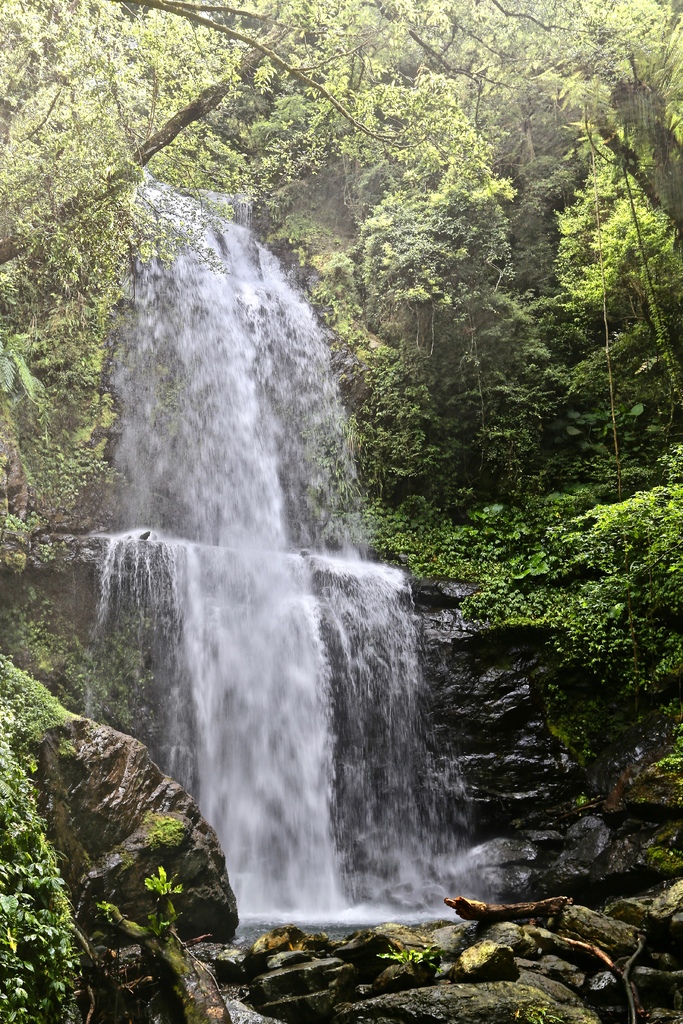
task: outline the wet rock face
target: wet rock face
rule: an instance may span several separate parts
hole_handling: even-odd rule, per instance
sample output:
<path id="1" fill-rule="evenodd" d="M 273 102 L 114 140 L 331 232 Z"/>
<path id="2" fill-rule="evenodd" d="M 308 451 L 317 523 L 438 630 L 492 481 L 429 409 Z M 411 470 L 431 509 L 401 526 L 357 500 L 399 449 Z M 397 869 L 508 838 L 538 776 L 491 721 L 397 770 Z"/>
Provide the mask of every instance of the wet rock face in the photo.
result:
<path id="1" fill-rule="evenodd" d="M 529 647 L 496 641 L 464 620 L 457 605 L 473 588 L 466 585 L 429 580 L 414 583 L 414 599 L 421 618 L 425 669 L 430 693 L 428 713 L 435 724 L 431 740 L 436 764 L 449 754 L 459 762 L 476 826 L 486 830 L 526 814 L 542 805 L 554 805 L 571 793 L 581 789 L 583 775 L 577 764 L 549 731 L 532 680 L 537 654 Z"/>
<path id="2" fill-rule="evenodd" d="M 177 783 L 162 774 L 138 740 L 86 719 L 75 719 L 47 732 L 40 747 L 37 779 L 42 811 L 48 823 L 48 836 L 64 858 L 60 867 L 72 893 L 77 919 L 89 930 L 97 918 L 96 902 L 104 900 L 116 904 L 124 915 L 143 923 L 155 907 L 143 881 L 155 872 L 160 864 L 183 885 L 183 893 L 175 902 L 180 915 L 177 926 L 181 936 L 190 937 L 207 932 L 220 942 L 233 936 L 237 923 L 237 911 L 218 838 L 189 794 Z"/>

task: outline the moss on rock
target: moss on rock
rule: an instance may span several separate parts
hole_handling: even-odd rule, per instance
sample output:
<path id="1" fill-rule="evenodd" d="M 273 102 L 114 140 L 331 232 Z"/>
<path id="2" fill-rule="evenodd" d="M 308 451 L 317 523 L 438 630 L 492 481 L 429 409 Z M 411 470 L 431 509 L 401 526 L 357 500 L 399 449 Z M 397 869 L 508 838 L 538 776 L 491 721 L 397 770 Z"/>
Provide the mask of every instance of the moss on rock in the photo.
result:
<path id="1" fill-rule="evenodd" d="M 147 830 L 147 839 L 150 849 L 157 849 L 161 847 L 177 847 L 182 843 L 187 834 L 186 827 L 180 818 L 170 815 L 164 815 L 152 813 L 145 815 L 144 826 Z"/>

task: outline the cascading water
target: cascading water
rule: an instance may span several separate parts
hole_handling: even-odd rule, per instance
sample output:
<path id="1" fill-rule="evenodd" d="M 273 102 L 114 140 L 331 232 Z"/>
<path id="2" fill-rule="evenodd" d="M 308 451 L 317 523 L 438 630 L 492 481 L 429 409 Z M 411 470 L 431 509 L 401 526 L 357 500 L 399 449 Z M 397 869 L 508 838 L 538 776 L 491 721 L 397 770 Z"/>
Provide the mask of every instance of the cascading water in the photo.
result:
<path id="1" fill-rule="evenodd" d="M 190 787 L 221 838 L 242 916 L 337 917 L 350 903 L 385 900 L 389 891 L 414 907 L 425 901 L 426 860 L 435 853 L 424 742 L 416 630 L 407 583 L 401 571 L 361 561 L 345 541 L 338 514 L 354 470 L 343 442 L 343 417 L 331 373 L 326 339 L 305 302 L 292 290 L 277 263 L 246 228 L 232 223 L 209 239 L 220 266 L 218 271 L 186 251 L 170 267 L 154 264 L 140 269 L 135 280 L 135 313 L 126 330 L 116 381 L 123 406 L 119 464 L 127 483 L 125 513 L 133 532 L 108 539 L 101 568 L 100 633 L 119 629 L 148 650 L 157 696 L 163 687 L 163 714 L 146 737 L 162 767 Z"/>

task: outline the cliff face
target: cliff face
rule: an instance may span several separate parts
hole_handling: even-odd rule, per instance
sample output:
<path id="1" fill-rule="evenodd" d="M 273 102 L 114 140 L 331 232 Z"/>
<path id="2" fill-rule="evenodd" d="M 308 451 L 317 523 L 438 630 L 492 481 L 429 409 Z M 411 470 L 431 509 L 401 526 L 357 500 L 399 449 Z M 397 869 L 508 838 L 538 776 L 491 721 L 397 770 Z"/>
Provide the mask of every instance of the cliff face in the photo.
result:
<path id="1" fill-rule="evenodd" d="M 218 942 L 232 937 L 238 922 L 235 899 L 227 876 L 225 859 L 214 831 L 202 816 L 192 797 L 152 762 L 145 747 L 138 740 L 86 719 L 75 719 L 47 732 L 39 750 L 37 779 L 42 813 L 48 821 L 48 836 L 62 856 L 61 869 L 72 892 L 76 919 L 89 931 L 97 918 L 97 901 L 114 902 L 125 916 L 141 922 L 155 908 L 143 881 L 161 865 L 184 886 L 177 903 L 180 935 L 188 938 L 210 932 Z"/>

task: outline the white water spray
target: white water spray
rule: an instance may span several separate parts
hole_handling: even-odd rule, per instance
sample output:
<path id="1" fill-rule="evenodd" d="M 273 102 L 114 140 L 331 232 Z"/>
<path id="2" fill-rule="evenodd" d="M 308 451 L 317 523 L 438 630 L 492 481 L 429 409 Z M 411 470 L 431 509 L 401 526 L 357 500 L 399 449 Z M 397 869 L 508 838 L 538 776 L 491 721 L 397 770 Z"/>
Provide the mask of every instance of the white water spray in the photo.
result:
<path id="1" fill-rule="evenodd" d="M 292 290 L 278 264 L 245 227 L 232 224 L 210 240 L 224 267 L 219 274 L 186 252 L 170 268 L 154 264 L 139 271 L 135 285 L 135 316 L 128 326 L 116 381 L 123 405 L 119 464 L 126 481 L 126 524 L 133 531 L 109 540 L 102 567 L 101 631 L 136 627 L 153 660 L 156 692 L 165 694 L 152 747 L 164 768 L 195 789 L 204 813 L 219 832 L 242 916 L 338 917 L 352 901 L 382 901 L 397 893 L 407 906 L 420 906 L 431 824 L 425 788 L 416 628 L 407 584 L 401 571 L 361 561 L 346 544 L 338 513 L 344 504 L 339 492 L 354 476 L 343 438 L 343 415 L 330 369 L 326 339 L 305 302 Z M 343 556 L 324 553 L 330 542 Z"/>

